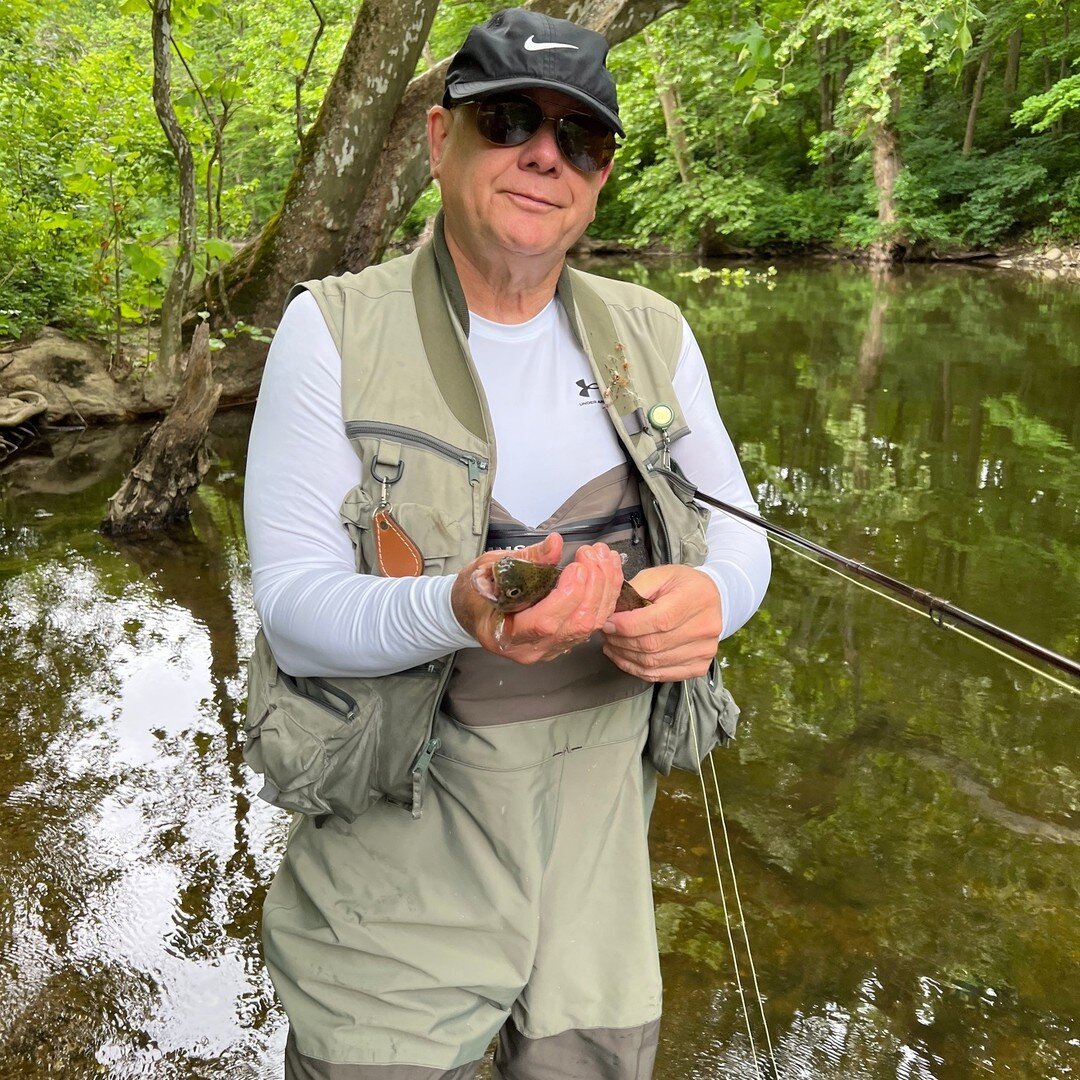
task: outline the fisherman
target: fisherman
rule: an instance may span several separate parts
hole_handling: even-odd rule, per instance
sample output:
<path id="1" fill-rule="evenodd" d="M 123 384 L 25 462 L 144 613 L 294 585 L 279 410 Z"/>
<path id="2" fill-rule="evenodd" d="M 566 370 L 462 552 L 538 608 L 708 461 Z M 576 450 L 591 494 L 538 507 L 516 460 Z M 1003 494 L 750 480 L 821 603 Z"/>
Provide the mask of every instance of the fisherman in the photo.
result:
<path id="1" fill-rule="evenodd" d="M 443 100 L 426 118 L 431 170 L 444 205 L 432 242 L 400 260 L 294 289 L 268 357 L 249 447 L 245 507 L 255 602 L 264 625 L 249 688 L 249 739 L 276 804 L 300 810 L 264 907 L 265 958 L 290 1022 L 285 1069 L 288 1080 L 465 1080 L 496 1038 L 494 1075 L 505 1080 L 642 1080 L 652 1075 L 662 1000 L 646 835 L 658 774 L 730 734 L 735 710 L 717 678 L 716 647 L 758 608 L 770 574 L 766 541 L 753 527 L 696 509 L 679 474 L 737 506 L 757 510 L 715 405 L 702 355 L 678 308 L 652 291 L 567 269 L 565 255 L 591 221 L 623 130 L 603 36 L 569 22 L 513 8 L 472 29 L 448 69 Z M 554 589 L 527 609 L 504 613 L 477 583 L 508 550 L 531 562 L 564 566 Z M 650 603 L 635 610 L 615 610 L 624 579 Z M 345 709 L 339 730 L 322 727 L 335 706 Z M 270 764 L 275 738 L 288 743 Z"/>

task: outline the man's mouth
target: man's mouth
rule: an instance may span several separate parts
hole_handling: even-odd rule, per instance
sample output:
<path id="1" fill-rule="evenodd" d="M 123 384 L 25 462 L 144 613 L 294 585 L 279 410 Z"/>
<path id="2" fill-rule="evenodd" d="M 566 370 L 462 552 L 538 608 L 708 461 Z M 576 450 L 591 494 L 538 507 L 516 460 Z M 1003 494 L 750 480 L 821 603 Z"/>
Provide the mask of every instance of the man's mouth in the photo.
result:
<path id="1" fill-rule="evenodd" d="M 554 208 L 558 205 L 542 197 L 525 193 L 510 191 L 507 194 L 524 203 L 539 207 Z"/>

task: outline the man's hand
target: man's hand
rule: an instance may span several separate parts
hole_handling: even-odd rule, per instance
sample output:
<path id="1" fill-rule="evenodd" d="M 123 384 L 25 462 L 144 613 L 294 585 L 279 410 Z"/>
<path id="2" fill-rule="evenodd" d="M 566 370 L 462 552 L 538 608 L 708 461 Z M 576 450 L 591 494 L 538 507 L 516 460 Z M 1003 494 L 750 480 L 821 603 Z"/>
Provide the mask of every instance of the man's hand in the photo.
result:
<path id="1" fill-rule="evenodd" d="M 630 582 L 638 592 L 652 602 L 648 607 L 613 614 L 603 628 L 605 636 L 604 653 L 622 670 L 650 682 L 682 681 L 706 673 L 716 654 L 722 623 L 720 595 L 713 580 L 703 572 L 684 565 L 667 565 L 645 569 Z"/>
<path id="2" fill-rule="evenodd" d="M 453 587 L 451 599 L 454 613 L 463 628 L 475 637 L 486 650 L 523 664 L 531 664 L 555 659 L 585 641 L 605 624 L 613 612 L 623 580 L 621 557 L 602 543 L 580 547 L 570 564 L 564 569 L 554 590 L 531 608 L 503 616 L 491 602 L 481 596 L 472 583 L 473 572 L 502 558 L 506 551 L 486 552 L 459 572 Z M 562 553 L 564 539 L 554 532 L 539 544 L 512 553 L 515 557 L 552 565 L 557 564 Z"/>

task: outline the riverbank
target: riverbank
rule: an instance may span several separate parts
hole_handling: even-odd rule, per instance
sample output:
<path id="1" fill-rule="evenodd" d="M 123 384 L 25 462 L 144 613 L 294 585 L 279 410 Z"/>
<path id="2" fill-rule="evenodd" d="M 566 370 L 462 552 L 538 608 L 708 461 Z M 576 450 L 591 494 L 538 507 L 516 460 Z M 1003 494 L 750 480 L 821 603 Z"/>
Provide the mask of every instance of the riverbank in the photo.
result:
<path id="1" fill-rule="evenodd" d="M 1060 245 L 1053 244 L 1043 248 L 1019 247 L 1003 250 L 988 260 L 989 264 L 998 268 L 1011 270 L 1015 269 L 1039 274 L 1046 280 L 1066 279 L 1080 281 L 1080 244 L 1068 245 L 1064 244 Z"/>
<path id="2" fill-rule="evenodd" d="M 61 328 L 48 327 L 26 342 L 12 343 L 0 355 L 0 398 L 24 390 L 43 395 L 49 405 L 45 416 L 48 423 L 78 426 L 124 422 L 165 412 L 176 396 L 176 378 L 154 366 L 144 368 L 112 364 L 109 350 L 103 343 L 69 337 Z M 961 263 L 985 269 L 998 269 L 1048 281 L 1061 280 L 1080 283 L 1080 244 L 1009 245 L 990 251 L 944 253 L 926 252 L 894 266 L 916 263 Z M 255 343 L 244 340 L 242 350 L 236 345 L 214 354 L 215 376 L 223 385 L 222 406 L 252 400 L 257 393 L 259 360 L 249 355 Z M 616 242 L 586 237 L 571 252 L 572 257 L 583 260 L 601 260 L 615 255 L 655 259 L 691 258 L 691 254 L 662 247 L 629 250 Z M 781 264 L 786 259 L 834 261 L 859 261 L 860 253 L 831 250 L 795 253 L 730 250 L 717 257 L 727 261 L 767 260 Z"/>
<path id="3" fill-rule="evenodd" d="M 964 264 L 1025 272 L 1038 275 L 1048 280 L 1064 279 L 1080 280 L 1080 245 L 1059 241 L 1045 244 L 1013 243 L 990 249 L 945 251 L 919 244 L 890 266 L 910 264 Z M 699 256 L 713 261 L 808 259 L 862 263 L 868 259 L 865 251 L 823 245 L 817 248 L 794 250 L 779 248 L 748 249 L 726 246 L 713 247 Z M 637 248 L 615 240 L 584 236 L 571 251 L 571 256 L 598 258 L 610 256 L 640 256 L 661 258 L 692 257 L 694 253 L 674 250 L 661 244 Z"/>

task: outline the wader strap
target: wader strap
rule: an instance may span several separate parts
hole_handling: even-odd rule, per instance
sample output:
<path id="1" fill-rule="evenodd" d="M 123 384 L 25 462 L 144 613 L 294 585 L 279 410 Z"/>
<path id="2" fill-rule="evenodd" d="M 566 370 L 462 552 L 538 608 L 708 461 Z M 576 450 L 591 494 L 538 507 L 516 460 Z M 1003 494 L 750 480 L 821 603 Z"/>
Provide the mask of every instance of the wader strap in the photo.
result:
<path id="1" fill-rule="evenodd" d="M 455 288 L 463 306 L 464 298 L 455 273 L 441 277 L 435 254 L 435 244 L 430 244 L 419 251 L 413 267 L 412 286 L 414 305 L 426 356 L 439 389 L 450 410 L 462 425 L 480 439 L 487 440 L 480 401 L 459 336 L 463 332 L 454 326 L 448 299 L 452 305 Z M 469 325 L 465 309 L 465 326 Z"/>

